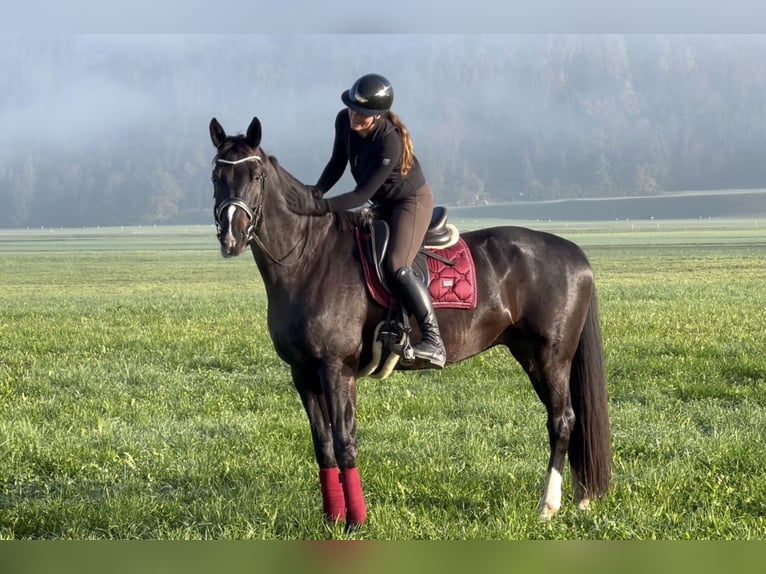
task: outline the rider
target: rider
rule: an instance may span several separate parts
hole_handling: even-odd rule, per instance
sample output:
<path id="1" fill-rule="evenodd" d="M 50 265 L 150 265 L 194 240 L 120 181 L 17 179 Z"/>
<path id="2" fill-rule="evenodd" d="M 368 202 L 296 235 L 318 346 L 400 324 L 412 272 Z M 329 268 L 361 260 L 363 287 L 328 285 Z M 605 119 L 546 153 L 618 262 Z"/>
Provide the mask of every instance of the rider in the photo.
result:
<path id="1" fill-rule="evenodd" d="M 390 247 L 386 260 L 387 272 L 394 280 L 396 294 L 418 322 L 423 337 L 413 348 L 416 357 L 426 360 L 435 367 L 444 367 L 446 354 L 428 289 L 413 273 L 411 266 L 421 246 L 432 216 L 434 197 L 415 156 L 409 132 L 397 114 L 391 111 L 394 95 L 391 83 L 380 74 L 366 74 L 357 79 L 350 88 L 341 94 L 341 100 L 347 107 L 339 112 L 335 119 L 335 137 L 331 156 L 315 187 L 316 194 L 310 198 L 303 194 L 290 194 L 286 196 L 289 208 L 296 213 L 317 215 L 354 209 L 363 206 L 368 200 L 374 202 L 376 213 L 388 221 L 391 229 Z M 356 184 L 355 190 L 327 199 L 321 198 L 342 176 L 348 163 Z"/>

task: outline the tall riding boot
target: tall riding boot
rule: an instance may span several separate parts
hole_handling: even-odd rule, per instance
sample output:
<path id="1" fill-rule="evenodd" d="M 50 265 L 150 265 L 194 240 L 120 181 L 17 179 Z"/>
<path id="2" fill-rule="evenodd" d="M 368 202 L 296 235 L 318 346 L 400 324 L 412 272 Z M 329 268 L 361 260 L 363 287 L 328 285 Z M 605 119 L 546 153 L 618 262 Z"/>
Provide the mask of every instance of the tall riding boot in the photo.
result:
<path id="1" fill-rule="evenodd" d="M 430 294 L 427 287 L 415 276 L 411 268 L 403 267 L 396 272 L 395 279 L 397 287 L 397 293 L 400 297 L 404 306 L 414 317 L 418 323 L 423 337 L 413 348 L 414 353 L 417 358 L 425 359 L 435 367 L 442 368 L 446 361 L 446 351 L 441 337 Z"/>

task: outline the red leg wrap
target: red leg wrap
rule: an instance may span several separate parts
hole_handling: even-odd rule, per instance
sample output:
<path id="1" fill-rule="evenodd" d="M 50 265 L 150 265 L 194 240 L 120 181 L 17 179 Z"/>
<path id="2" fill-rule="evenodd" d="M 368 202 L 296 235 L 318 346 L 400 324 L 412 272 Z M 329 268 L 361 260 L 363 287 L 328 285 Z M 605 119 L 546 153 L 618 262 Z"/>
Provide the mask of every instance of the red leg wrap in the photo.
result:
<path id="1" fill-rule="evenodd" d="M 347 524 L 363 524 L 366 518 L 366 507 L 362 490 L 358 468 L 340 470 L 340 476 L 346 503 L 346 520 Z"/>
<path id="2" fill-rule="evenodd" d="M 337 467 L 328 469 L 319 469 L 319 476 L 323 502 L 323 513 L 329 519 L 335 521 L 340 521 L 345 519 L 346 515 L 346 506 L 343 489 L 341 484 L 339 471 Z"/>

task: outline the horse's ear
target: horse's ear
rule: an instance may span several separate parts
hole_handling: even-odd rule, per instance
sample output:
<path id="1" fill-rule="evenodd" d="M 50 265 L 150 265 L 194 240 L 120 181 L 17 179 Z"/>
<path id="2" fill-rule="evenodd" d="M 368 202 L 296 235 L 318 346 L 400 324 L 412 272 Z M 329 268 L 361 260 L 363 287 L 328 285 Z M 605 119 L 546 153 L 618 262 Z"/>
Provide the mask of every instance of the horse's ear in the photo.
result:
<path id="1" fill-rule="evenodd" d="M 212 144 L 217 148 L 219 148 L 223 144 L 226 138 L 226 134 L 224 130 L 218 121 L 214 116 L 210 121 L 209 128 Z"/>
<path id="2" fill-rule="evenodd" d="M 261 123 L 257 117 L 253 117 L 253 118 L 247 130 L 246 137 L 248 144 L 254 149 L 258 147 L 260 143 L 262 134 Z"/>

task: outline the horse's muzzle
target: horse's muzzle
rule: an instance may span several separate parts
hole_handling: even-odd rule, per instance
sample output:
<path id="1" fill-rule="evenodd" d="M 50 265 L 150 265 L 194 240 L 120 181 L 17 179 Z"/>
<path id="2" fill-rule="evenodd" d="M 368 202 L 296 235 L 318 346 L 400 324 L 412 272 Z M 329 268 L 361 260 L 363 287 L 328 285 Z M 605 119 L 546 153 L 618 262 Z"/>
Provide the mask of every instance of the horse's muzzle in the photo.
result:
<path id="1" fill-rule="evenodd" d="M 220 238 L 220 245 L 221 255 L 225 258 L 234 257 L 239 255 L 246 250 L 248 244 L 247 241 L 239 241 L 230 234 L 228 234 Z"/>
<path id="2" fill-rule="evenodd" d="M 221 251 L 223 257 L 231 257 L 239 255 L 246 249 L 253 233 L 253 213 L 242 200 L 229 200 L 216 209 L 216 218 L 217 236 L 219 240 Z"/>

